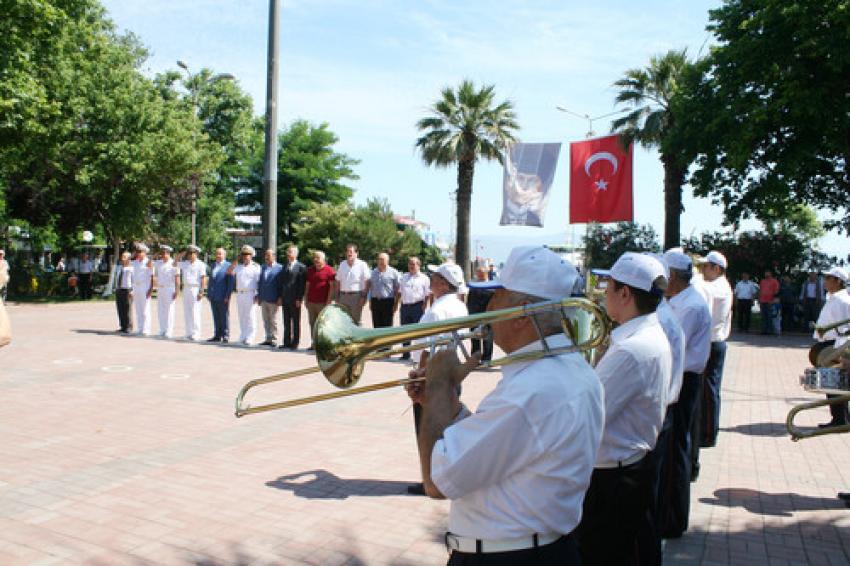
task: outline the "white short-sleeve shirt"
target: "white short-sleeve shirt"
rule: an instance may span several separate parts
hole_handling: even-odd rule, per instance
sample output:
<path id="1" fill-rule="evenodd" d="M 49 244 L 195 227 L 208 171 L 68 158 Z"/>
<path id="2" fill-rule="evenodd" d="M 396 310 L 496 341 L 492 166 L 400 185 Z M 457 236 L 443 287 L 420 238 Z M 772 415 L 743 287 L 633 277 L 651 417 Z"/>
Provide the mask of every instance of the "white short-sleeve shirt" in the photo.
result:
<path id="1" fill-rule="evenodd" d="M 676 316 L 684 333 L 685 343 L 684 371 L 702 374 L 707 363 L 710 351 L 711 335 L 711 317 L 708 306 L 702 296 L 692 284 L 668 300 L 669 305 Z"/>
<path id="2" fill-rule="evenodd" d="M 829 294 L 816 323 L 817 326 L 824 326 L 850 318 L 850 295 L 846 289 L 842 289 L 834 293 Z M 841 336 L 837 330 L 845 333 L 850 325 L 827 331 L 821 338 L 816 331 L 813 336 L 820 341 L 835 340 L 835 347 L 839 347 L 849 340 L 850 336 Z"/>
<path id="3" fill-rule="evenodd" d="M 179 274 L 178 268 L 175 265 L 173 259 L 169 258 L 168 260 L 155 260 L 153 263 L 155 275 L 157 282 L 157 287 L 161 289 L 174 289 L 176 286 L 176 279 Z"/>
<path id="4" fill-rule="evenodd" d="M 425 311 L 420 320 L 421 323 L 445 320 L 452 318 L 463 317 L 468 315 L 468 310 L 466 304 L 458 298 L 457 293 L 447 293 L 434 301 L 429 308 Z M 437 340 L 445 337 L 448 335 L 436 335 L 429 340 Z M 415 343 L 425 343 L 430 339 L 419 339 Z M 419 357 L 417 361 L 421 360 L 421 356 L 425 350 L 418 352 Z"/>
<path id="5" fill-rule="evenodd" d="M 482 400 L 475 413 L 450 425 L 433 447 L 431 473 L 435 485 L 451 502 L 448 530 L 460 536 L 484 539 L 498 539 L 529 536 L 535 533 L 568 533 L 574 530 L 580 520 L 584 495 L 589 483 L 601 436 L 604 418 L 602 387 L 590 367 L 579 354 L 571 353 L 508 365 L 502 369 L 503 377 L 494 390 Z M 546 338 L 552 348 L 570 344 L 564 335 Z M 538 341 L 519 349 L 514 353 L 542 350 Z"/>
<path id="6" fill-rule="evenodd" d="M 356 258 L 353 265 L 349 265 L 348 261 L 343 261 L 337 270 L 336 275 L 336 280 L 340 283 L 340 292 L 365 292 L 366 288 L 366 284 L 372 274 L 366 262 Z"/>
<path id="7" fill-rule="evenodd" d="M 143 260 L 134 260 L 130 262 L 134 273 L 133 278 L 133 286 L 134 290 L 145 291 L 150 288 L 151 283 L 152 271 L 151 261 L 148 257 Z"/>
<path id="8" fill-rule="evenodd" d="M 257 291 L 261 274 L 261 266 L 254 262 L 249 263 L 251 264 L 245 265 L 240 263 L 235 267 L 234 272 L 236 286 L 236 290 L 240 292 L 245 291 Z"/>
<path id="9" fill-rule="evenodd" d="M 409 304 L 418 303 L 424 301 L 430 293 L 430 279 L 427 275 L 420 271 L 414 276 L 409 272 L 404 274 L 401 279 L 400 286 L 401 304 Z"/>
<path id="10" fill-rule="evenodd" d="M 184 288 L 189 287 L 199 287 L 204 276 L 206 276 L 207 268 L 206 264 L 200 260 L 196 260 L 192 262 L 184 260 L 177 263 L 181 271 L 181 276 Z"/>
<path id="11" fill-rule="evenodd" d="M 666 411 L 666 388 L 669 383 L 672 369 L 672 358 L 669 344 L 655 313 L 634 317 L 611 332 L 611 345 L 595 368 L 604 389 L 605 407 L 605 427 L 596 463 L 597 467 L 616 467 L 617 463 L 645 454 L 654 448 Z"/>

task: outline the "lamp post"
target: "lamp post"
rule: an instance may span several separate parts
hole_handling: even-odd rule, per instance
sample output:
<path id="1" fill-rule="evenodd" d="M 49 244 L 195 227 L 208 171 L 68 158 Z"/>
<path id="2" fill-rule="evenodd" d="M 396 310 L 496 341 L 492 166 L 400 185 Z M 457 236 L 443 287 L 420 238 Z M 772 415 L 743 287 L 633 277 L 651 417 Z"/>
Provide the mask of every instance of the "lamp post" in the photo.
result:
<path id="1" fill-rule="evenodd" d="M 197 203 L 200 184 L 200 175 L 196 173 L 191 176 L 192 191 L 191 214 L 191 244 L 196 246 Z M 211 85 L 223 80 L 234 80 L 235 78 L 231 73 L 220 73 L 206 79 L 202 84 L 195 87 L 187 88 L 191 98 L 193 114 L 198 118 L 198 91 L 201 86 Z M 179 59 L 176 64 L 185 71 L 187 78 L 184 87 L 187 83 L 191 84 L 197 75 L 192 73 L 186 63 Z"/>
<path id="2" fill-rule="evenodd" d="M 588 114 L 581 114 L 570 110 L 559 105 L 555 107 L 557 110 L 588 121 L 588 131 L 585 137 L 590 138 L 596 134 L 593 130 L 593 122 L 600 119 L 605 118 L 626 112 L 628 109 L 622 109 L 602 115 L 592 117 Z"/>
<path id="3" fill-rule="evenodd" d="M 263 244 L 265 249 L 276 249 L 277 219 L 277 170 L 278 166 L 277 127 L 278 75 L 279 41 L 278 24 L 279 0 L 269 0 L 269 21 L 267 67 L 267 85 L 265 127 L 265 137 L 263 213 Z"/>

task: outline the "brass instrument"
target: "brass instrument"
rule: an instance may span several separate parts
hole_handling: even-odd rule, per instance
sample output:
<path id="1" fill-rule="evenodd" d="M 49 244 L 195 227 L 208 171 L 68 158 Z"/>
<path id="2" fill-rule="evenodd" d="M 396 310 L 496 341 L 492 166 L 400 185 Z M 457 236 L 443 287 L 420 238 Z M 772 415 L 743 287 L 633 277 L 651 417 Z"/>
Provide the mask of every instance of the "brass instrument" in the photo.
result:
<path id="1" fill-rule="evenodd" d="M 850 432 L 850 424 L 822 428 L 811 430 L 804 430 L 795 426 L 793 421 L 797 414 L 803 411 L 828 406 L 834 404 L 850 402 L 850 373 L 839 368 L 808 368 L 800 378 L 801 384 L 807 391 L 832 395 L 836 395 L 836 397 L 815 401 L 798 405 L 790 410 L 786 419 L 786 427 L 793 441 L 801 439 L 831 434 Z"/>
<path id="2" fill-rule="evenodd" d="M 602 308 L 585 298 L 566 298 L 561 300 L 547 301 L 440 321 L 379 329 L 364 329 L 356 325 L 343 307 L 331 304 L 321 312 L 316 322 L 314 341 L 318 365 L 250 381 L 241 388 L 236 399 L 236 417 L 307 404 L 400 386 L 420 381 L 425 378 L 404 378 L 353 388 L 362 374 L 366 361 L 381 359 L 397 354 L 458 343 L 467 338 L 479 336 L 481 331 L 465 332 L 459 331 L 496 322 L 551 312 L 560 312 L 563 331 L 573 340 L 573 345 L 551 349 L 543 338 L 544 350 L 508 356 L 482 364 L 482 367 L 493 367 L 571 352 L 582 352 L 588 357 L 610 334 L 611 322 Z M 330 383 L 344 390 L 252 407 L 244 405 L 244 397 L 249 390 L 260 385 L 291 379 L 320 371 Z M 432 337 L 427 342 L 393 348 L 399 343 Z M 452 335 L 447 338 L 432 338 L 447 333 Z M 576 309 L 574 316 L 570 317 L 567 309 Z"/>
<path id="3" fill-rule="evenodd" d="M 850 319 L 847 319 L 839 321 L 827 325 L 821 326 L 815 326 L 814 329 L 820 337 L 831 330 L 837 329 L 843 326 L 850 325 Z M 849 331 L 843 332 L 838 332 L 839 335 L 846 335 Z"/>

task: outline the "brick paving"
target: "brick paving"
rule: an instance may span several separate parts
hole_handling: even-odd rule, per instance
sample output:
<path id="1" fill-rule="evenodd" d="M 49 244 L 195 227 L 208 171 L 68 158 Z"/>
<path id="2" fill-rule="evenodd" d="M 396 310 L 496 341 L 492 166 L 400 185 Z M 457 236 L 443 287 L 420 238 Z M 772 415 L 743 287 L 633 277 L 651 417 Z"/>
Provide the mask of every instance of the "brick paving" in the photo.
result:
<path id="1" fill-rule="evenodd" d="M 449 504 L 406 495 L 405 488 L 419 473 L 407 396 L 393 390 L 238 419 L 232 417 L 235 394 L 246 380 L 312 365 L 311 354 L 118 336 L 114 306 L 109 303 L 75 304 L 10 306 L 15 342 L 0 351 L 0 433 L 0 565 L 77 563 L 98 564 L 437 564 L 446 562 L 442 539 Z M 784 418 L 792 404 L 815 398 L 796 385 L 804 365 L 808 338 L 744 336 L 729 342 L 720 438 L 717 447 L 703 452 L 701 478 L 694 486 L 690 532 L 665 547 L 667 564 L 850 564 L 850 511 L 835 498 L 836 491 L 850 490 L 850 435 L 834 435 L 792 443 L 784 432 Z M 333 390 L 319 375 L 261 389 L 250 398 L 274 400 Z M 498 372 L 478 372 L 466 382 L 464 397 L 473 407 L 498 379 Z M 361 384 L 404 376 L 407 367 L 396 360 L 371 363 Z M 797 422 L 812 426 L 827 419 L 826 409 L 802 415 Z M 204 336 L 211 335 L 211 320 L 205 307 Z M 177 335 L 182 333 L 182 313 L 178 304 Z"/>

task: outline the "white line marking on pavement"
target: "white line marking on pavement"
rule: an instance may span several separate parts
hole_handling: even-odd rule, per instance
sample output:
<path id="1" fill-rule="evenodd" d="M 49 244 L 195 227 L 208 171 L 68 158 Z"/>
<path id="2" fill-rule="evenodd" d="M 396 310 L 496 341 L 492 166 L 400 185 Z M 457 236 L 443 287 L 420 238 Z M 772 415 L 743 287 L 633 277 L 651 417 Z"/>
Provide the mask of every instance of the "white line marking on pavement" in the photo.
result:
<path id="1" fill-rule="evenodd" d="M 134 369 L 130 366 L 122 365 L 114 365 L 112 366 L 102 366 L 102 371 L 110 373 L 119 373 L 128 372 Z"/>
<path id="2" fill-rule="evenodd" d="M 165 373 L 160 375 L 161 378 L 164 379 L 181 380 L 190 378 L 190 374 L 186 373 Z"/>

